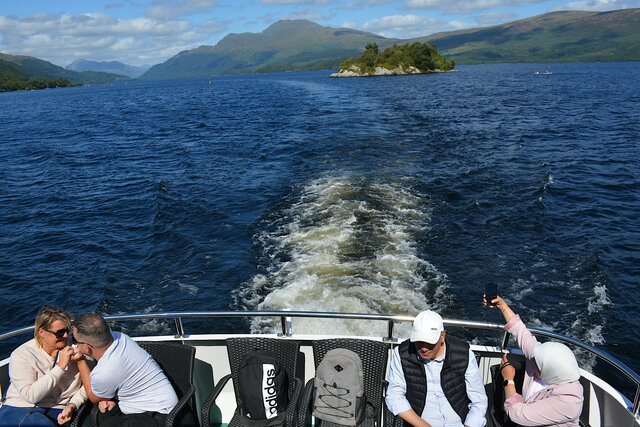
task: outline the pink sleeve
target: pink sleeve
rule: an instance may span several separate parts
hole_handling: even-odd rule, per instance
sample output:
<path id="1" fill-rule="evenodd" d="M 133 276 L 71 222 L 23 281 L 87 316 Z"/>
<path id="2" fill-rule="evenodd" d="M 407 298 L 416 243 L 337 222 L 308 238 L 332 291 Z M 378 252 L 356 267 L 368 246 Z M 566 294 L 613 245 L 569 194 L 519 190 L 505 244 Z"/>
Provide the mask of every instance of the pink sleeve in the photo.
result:
<path id="1" fill-rule="evenodd" d="M 505 330 L 514 336 L 520 348 L 527 359 L 532 359 L 534 356 L 534 348 L 540 344 L 537 340 L 526 328 L 519 315 L 514 315 L 504 327 Z"/>
<path id="2" fill-rule="evenodd" d="M 567 395 L 550 396 L 533 402 L 524 403 L 521 394 L 514 394 L 505 401 L 504 407 L 511 420 L 517 424 L 523 426 L 531 426 L 550 425 L 567 422 L 578 418 L 581 412 L 582 406 L 582 400 L 575 396 Z"/>

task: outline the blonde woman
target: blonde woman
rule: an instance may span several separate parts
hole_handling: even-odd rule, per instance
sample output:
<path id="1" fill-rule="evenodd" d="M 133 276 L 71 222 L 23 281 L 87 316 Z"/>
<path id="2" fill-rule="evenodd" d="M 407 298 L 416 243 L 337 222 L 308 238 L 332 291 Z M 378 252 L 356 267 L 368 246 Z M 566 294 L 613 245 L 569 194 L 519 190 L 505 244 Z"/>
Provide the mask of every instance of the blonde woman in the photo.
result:
<path id="1" fill-rule="evenodd" d="M 68 424 L 71 419 L 73 412 L 87 399 L 76 363 L 83 356 L 69 345 L 71 329 L 70 314 L 61 309 L 45 305 L 38 312 L 35 323 L 34 338 L 20 346 L 11 353 L 9 367 L 10 384 L 7 391 L 5 404 L 0 408 L 0 426 L 51 426 Z"/>

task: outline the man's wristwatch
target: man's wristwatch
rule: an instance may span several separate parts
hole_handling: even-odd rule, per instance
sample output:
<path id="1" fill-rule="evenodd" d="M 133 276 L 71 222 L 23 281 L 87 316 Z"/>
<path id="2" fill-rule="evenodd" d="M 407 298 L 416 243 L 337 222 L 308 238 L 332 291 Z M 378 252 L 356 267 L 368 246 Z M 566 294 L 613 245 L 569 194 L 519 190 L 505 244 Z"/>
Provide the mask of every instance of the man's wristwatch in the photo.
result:
<path id="1" fill-rule="evenodd" d="M 509 379 L 510 380 L 504 380 L 503 383 L 503 387 L 505 387 L 510 384 L 515 386 L 515 384 L 513 380 Z"/>

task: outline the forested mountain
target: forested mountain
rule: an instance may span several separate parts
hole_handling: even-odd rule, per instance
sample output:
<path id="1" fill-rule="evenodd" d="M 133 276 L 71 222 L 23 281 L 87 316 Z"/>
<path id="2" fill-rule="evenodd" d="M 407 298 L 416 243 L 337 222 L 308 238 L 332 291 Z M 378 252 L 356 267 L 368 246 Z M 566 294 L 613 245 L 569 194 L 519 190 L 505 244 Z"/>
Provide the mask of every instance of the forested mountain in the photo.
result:
<path id="1" fill-rule="evenodd" d="M 493 27 L 474 29 L 435 34 L 431 36 L 414 39 L 416 41 L 435 43 L 439 50 L 446 58 L 455 60 L 457 64 L 494 63 L 623 61 L 640 61 L 640 9 L 625 9 L 608 12 L 586 12 L 576 11 L 554 12 Z"/>
<path id="2" fill-rule="evenodd" d="M 218 74 L 321 69 L 336 69 L 345 59 L 362 55 L 366 45 L 375 44 L 382 50 L 390 46 L 416 42 L 435 43 L 438 52 L 447 60 L 455 60 L 455 64 L 496 63 L 609 61 L 640 61 L 640 9 L 625 9 L 607 12 L 582 12 L 578 11 L 554 12 L 495 26 L 434 34 L 429 36 L 406 40 L 387 38 L 371 33 L 351 29 L 325 27 L 306 20 L 287 20 L 276 22 L 260 33 L 229 34 L 214 46 L 203 46 L 179 53 L 165 62 L 152 67 L 139 78 L 146 79 L 176 78 Z M 126 76 L 94 71 L 75 72 L 33 57 L 0 54 L 0 64 L 8 64 L 31 79 L 54 79 L 65 78 L 74 83 L 100 83 L 127 80 Z M 4 68 L 0 68 L 0 78 L 5 73 L 14 73 Z M 88 64 L 75 64 L 82 68 Z M 423 30 L 429 34 L 429 27 Z"/>
<path id="3" fill-rule="evenodd" d="M 554 12 L 497 26 L 442 33 L 408 40 L 392 39 L 356 30 L 325 27 L 305 20 L 278 21 L 260 33 L 229 34 L 215 46 L 201 46 L 192 50 L 184 51 L 147 71 L 141 78 L 155 79 L 231 73 L 336 68 L 346 57 L 362 55 L 366 44 L 376 43 L 380 48 L 417 41 L 433 43 L 445 59 L 454 59 L 457 64 L 504 62 L 568 62 L 591 61 L 640 61 L 640 9 L 626 9 L 609 12 Z"/>
<path id="4" fill-rule="evenodd" d="M 122 63 L 117 61 L 92 61 L 80 59 L 64 67 L 68 70 L 77 71 L 77 72 L 90 71 L 101 72 L 113 74 L 122 75 L 133 78 L 139 77 L 141 75 L 151 67 L 147 66 L 139 67 Z"/>
<path id="5" fill-rule="evenodd" d="M 44 60 L 27 56 L 9 55 L 0 53 L 0 64 L 6 64 L 17 70 L 30 79 L 37 80 L 45 80 L 66 79 L 73 83 L 102 83 L 128 80 L 129 78 L 125 76 L 107 73 L 97 72 L 79 72 L 68 70 Z M 4 76 L 0 70 L 0 77 Z"/>
<path id="6" fill-rule="evenodd" d="M 306 20 L 287 20 L 276 22 L 261 33 L 229 34 L 215 46 L 201 46 L 195 49 L 182 52 L 162 64 L 155 65 L 141 77 L 151 79 L 195 76 L 216 74 L 336 68 L 345 57 L 361 54 L 365 45 L 373 42 L 384 48 L 402 40 L 385 38 L 374 34 L 345 28 L 339 29 L 322 26 Z"/>

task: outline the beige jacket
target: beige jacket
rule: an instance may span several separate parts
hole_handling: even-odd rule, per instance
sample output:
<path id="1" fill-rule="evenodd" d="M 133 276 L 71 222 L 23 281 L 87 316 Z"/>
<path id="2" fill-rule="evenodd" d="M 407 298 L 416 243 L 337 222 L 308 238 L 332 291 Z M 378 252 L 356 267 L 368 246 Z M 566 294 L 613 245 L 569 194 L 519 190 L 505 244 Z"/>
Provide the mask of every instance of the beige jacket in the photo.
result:
<path id="1" fill-rule="evenodd" d="M 19 347 L 11 353 L 9 367 L 10 384 L 7 390 L 5 405 L 17 407 L 31 407 L 35 405 L 46 408 L 62 408 L 73 402 L 78 408 L 87 399 L 76 364 L 71 362 L 65 370 L 54 364 L 54 359 L 41 348 L 37 347 L 34 338 Z"/>

